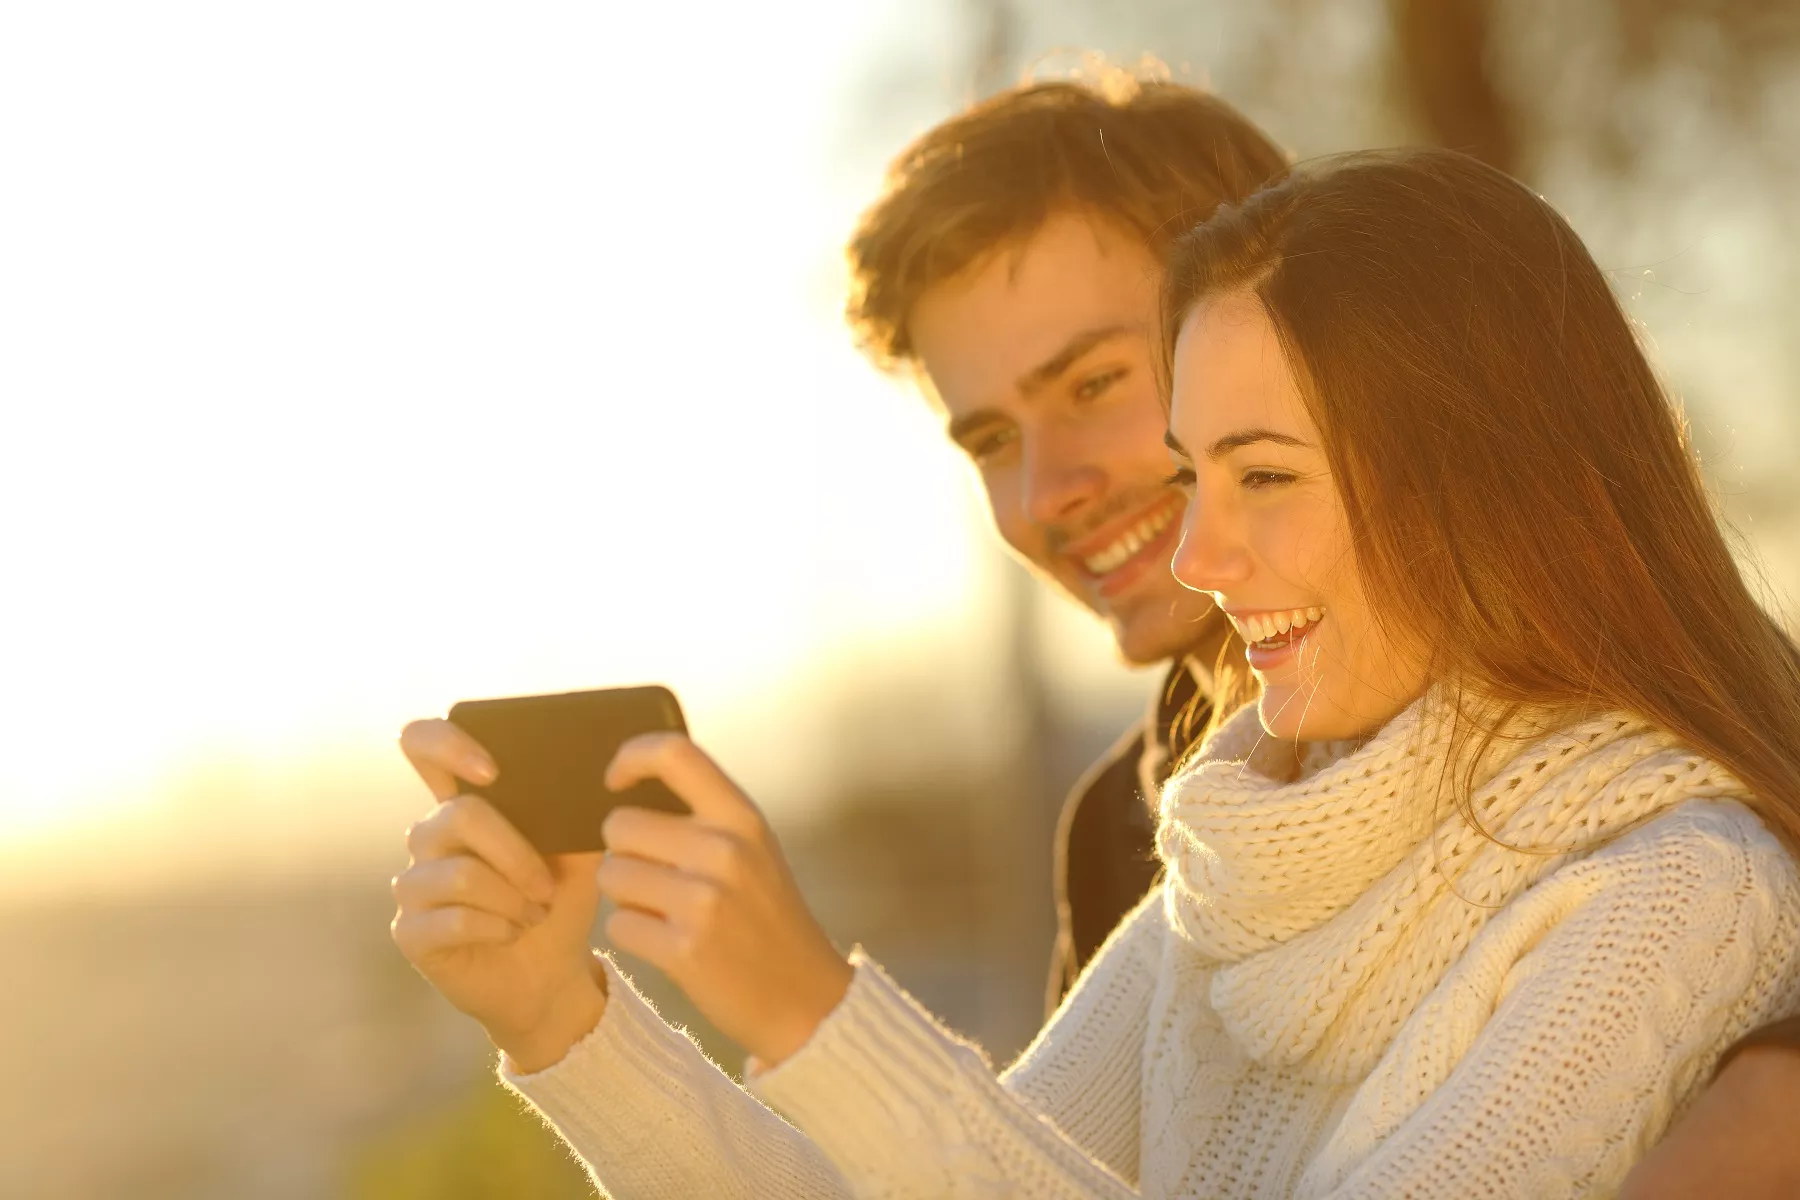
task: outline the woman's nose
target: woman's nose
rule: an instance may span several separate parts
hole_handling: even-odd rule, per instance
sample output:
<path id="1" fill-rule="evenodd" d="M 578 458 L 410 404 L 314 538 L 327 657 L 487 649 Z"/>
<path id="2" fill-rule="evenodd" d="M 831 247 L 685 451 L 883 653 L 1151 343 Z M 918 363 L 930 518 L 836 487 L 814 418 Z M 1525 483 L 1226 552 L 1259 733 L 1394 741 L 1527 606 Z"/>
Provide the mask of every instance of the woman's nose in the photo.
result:
<path id="1" fill-rule="evenodd" d="M 1251 575 L 1252 561 L 1241 539 L 1236 536 L 1221 513 L 1201 495 L 1190 496 L 1184 516 L 1181 537 L 1172 557 L 1171 570 L 1177 581 L 1193 591 L 1217 593 L 1243 583 Z"/>

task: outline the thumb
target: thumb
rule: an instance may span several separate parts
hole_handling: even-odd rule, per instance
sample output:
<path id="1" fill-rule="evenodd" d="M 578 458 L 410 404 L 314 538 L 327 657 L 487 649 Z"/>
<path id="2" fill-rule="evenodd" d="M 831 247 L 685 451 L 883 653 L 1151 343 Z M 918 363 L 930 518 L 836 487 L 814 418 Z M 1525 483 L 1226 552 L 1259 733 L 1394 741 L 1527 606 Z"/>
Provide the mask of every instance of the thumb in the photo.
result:
<path id="1" fill-rule="evenodd" d="M 762 814 L 748 797 L 711 758 L 682 733 L 660 732 L 641 735 L 622 744 L 608 768 L 605 779 L 606 786 L 617 792 L 648 779 L 658 779 L 687 804 L 700 822 L 740 833 L 758 832 L 763 824 Z"/>

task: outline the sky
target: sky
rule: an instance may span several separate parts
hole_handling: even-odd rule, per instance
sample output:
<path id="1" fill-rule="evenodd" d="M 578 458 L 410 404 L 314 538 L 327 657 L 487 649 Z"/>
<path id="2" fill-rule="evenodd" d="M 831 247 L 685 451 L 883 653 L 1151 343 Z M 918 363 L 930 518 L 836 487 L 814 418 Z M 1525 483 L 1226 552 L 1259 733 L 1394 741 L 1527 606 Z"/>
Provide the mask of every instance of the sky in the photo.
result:
<path id="1" fill-rule="evenodd" d="M 895 146 L 857 146 L 850 104 L 874 40 L 934 35 L 891 5 L 709 6 L 703 16 L 658 6 L 187 3 L 10 6 L 0 21 L 0 154 L 13 181 L 0 205 L 0 388 L 6 423 L 0 486 L 11 585 L 0 630 L 0 890 L 117 884 L 306 860 L 391 838 L 423 802 L 393 747 L 401 724 L 465 698 L 662 679 L 682 694 L 695 728 L 779 804 L 808 792 L 819 685 L 860 662 L 936 661 L 982 642 L 997 561 L 971 481 L 926 404 L 858 359 L 841 325 L 841 241 Z M 1104 637 L 1082 627 L 1069 637 L 1091 659 Z"/>

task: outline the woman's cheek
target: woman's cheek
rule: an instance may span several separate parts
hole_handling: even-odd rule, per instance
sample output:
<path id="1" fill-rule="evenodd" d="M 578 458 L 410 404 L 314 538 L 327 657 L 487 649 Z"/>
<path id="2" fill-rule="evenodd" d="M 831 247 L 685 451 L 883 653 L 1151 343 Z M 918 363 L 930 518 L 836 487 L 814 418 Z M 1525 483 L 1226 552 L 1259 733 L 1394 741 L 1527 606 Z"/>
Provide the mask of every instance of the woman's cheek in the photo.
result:
<path id="1" fill-rule="evenodd" d="M 1336 504 L 1306 489 L 1297 494 L 1288 511 L 1290 555 L 1294 579 L 1323 603 L 1330 605 L 1334 593 L 1340 592 L 1348 581 L 1345 570 L 1350 567 L 1350 543 L 1341 508 Z"/>

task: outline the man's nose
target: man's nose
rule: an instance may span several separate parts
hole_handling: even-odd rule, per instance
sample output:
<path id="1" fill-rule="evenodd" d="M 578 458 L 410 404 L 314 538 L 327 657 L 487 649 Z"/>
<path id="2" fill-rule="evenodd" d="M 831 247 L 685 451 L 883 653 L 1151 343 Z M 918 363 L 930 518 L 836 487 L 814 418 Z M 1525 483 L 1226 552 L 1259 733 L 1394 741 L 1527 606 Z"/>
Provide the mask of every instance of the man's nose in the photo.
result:
<path id="1" fill-rule="evenodd" d="M 1037 444 L 1026 446 L 1023 506 L 1028 518 L 1039 525 L 1049 525 L 1070 518 L 1105 494 L 1107 474 L 1102 467 L 1076 449 L 1040 439 Z"/>
<path id="2" fill-rule="evenodd" d="M 1218 593 L 1245 583 L 1254 567 L 1246 546 L 1226 514 L 1216 505 L 1210 505 L 1204 495 L 1198 494 L 1190 498 L 1184 517 L 1181 536 L 1171 560 L 1171 570 L 1178 582 L 1194 591 Z"/>

